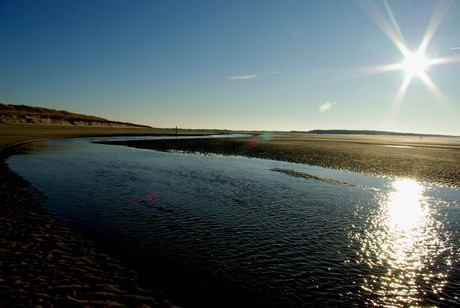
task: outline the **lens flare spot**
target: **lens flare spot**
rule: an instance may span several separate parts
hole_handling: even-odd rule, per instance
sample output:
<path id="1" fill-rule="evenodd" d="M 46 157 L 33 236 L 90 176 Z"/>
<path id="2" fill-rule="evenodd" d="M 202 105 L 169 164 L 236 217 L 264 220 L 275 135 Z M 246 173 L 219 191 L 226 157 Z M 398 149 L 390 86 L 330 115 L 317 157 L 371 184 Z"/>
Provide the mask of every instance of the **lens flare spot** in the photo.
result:
<path id="1" fill-rule="evenodd" d="M 265 133 L 261 134 L 256 137 L 250 139 L 249 143 L 249 147 L 254 148 L 258 147 L 260 144 L 264 144 L 270 141 L 273 137 L 273 136 L 272 132 L 263 132 Z"/>
<path id="2" fill-rule="evenodd" d="M 258 140 L 255 138 L 251 138 L 249 142 L 249 147 L 252 148 L 256 148 L 259 144 Z"/>
<path id="3" fill-rule="evenodd" d="M 151 201 L 155 201 L 159 198 L 159 194 L 158 191 L 149 191 L 147 194 L 147 199 Z"/>
<path id="4" fill-rule="evenodd" d="M 133 204 L 138 204 L 142 201 L 141 200 L 138 196 L 134 196 L 132 200 Z"/>

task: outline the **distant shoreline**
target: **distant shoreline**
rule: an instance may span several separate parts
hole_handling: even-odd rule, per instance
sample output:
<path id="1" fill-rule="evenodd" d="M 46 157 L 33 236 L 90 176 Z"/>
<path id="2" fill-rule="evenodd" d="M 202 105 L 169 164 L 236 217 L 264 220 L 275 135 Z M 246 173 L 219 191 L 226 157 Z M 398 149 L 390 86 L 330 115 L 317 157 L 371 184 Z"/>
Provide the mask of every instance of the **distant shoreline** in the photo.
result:
<path id="1" fill-rule="evenodd" d="M 421 139 L 412 137 L 390 136 L 360 136 L 293 134 L 285 134 L 275 134 L 268 139 L 261 135 L 251 138 L 220 139 L 206 140 L 167 140 L 102 142 L 107 144 L 122 145 L 138 148 L 162 151 L 177 151 L 220 154 L 225 155 L 236 155 L 293 162 L 373 175 L 409 178 L 424 182 L 460 189 L 460 138 L 441 137 L 433 137 Z"/>
<path id="2" fill-rule="evenodd" d="M 395 136 L 418 137 L 451 137 L 455 138 L 456 137 L 460 138 L 460 136 L 448 135 L 437 134 L 415 133 L 393 132 L 389 131 L 367 130 L 348 130 L 342 129 L 328 130 L 314 129 L 316 130 L 305 131 L 307 132 L 297 131 L 291 131 L 291 133 L 303 133 L 313 134 L 336 135 L 359 135 L 382 136 Z"/>

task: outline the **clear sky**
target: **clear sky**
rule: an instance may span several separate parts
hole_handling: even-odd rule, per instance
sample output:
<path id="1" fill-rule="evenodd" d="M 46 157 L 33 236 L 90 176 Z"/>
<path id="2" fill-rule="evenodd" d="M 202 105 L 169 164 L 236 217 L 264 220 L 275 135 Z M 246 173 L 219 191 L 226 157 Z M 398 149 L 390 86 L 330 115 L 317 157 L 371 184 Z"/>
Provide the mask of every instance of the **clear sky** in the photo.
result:
<path id="1" fill-rule="evenodd" d="M 0 102 L 8 104 L 25 104 L 100 116 L 108 119 L 162 127 L 205 128 L 260 130 L 363 129 L 421 133 L 460 135 L 460 1 L 408 0 L 351 1 L 346 0 L 296 1 L 230 1 L 93 0 L 19 1 L 0 0 Z M 420 48 L 420 54 L 407 63 Z"/>

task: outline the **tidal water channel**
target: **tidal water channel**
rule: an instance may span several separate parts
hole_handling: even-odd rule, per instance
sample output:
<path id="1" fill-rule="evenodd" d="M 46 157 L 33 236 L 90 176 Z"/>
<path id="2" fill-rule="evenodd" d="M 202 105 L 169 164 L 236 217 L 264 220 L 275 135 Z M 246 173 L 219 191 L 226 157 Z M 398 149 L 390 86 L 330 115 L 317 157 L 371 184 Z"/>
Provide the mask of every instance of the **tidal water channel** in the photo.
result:
<path id="1" fill-rule="evenodd" d="M 164 291 L 165 297 L 184 307 L 231 307 L 370 306 L 460 306 L 460 191 L 405 179 L 375 177 L 299 164 L 234 156 L 170 153 L 91 143 L 96 140 L 111 140 L 111 138 L 84 138 L 47 141 L 26 145 L 27 153 L 11 156 L 7 161 L 10 168 L 32 183 L 34 188 L 43 193 L 42 203 L 54 215 L 97 247 L 136 271 L 147 287 Z M 315 176 L 310 178 L 296 177 L 276 170 L 289 170 Z"/>

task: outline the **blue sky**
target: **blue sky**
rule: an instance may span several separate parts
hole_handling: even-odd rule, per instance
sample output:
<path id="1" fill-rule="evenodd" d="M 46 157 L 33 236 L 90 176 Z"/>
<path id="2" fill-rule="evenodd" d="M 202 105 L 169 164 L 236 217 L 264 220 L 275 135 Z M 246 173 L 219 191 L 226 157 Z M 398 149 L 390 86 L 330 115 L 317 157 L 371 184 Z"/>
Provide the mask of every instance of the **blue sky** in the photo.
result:
<path id="1" fill-rule="evenodd" d="M 0 5 L 0 102 L 8 104 L 25 104 L 100 116 L 105 118 L 160 127 L 211 128 L 257 130 L 368 129 L 421 133 L 460 135 L 460 1 L 382 1 L 349 1 L 345 0 L 303 1 L 121 1 L 117 0 L 105 1 L 9 1 L 1 0 Z M 408 72 L 400 65 L 405 59 L 400 45 L 415 53 L 424 39 L 428 44 L 423 53 L 426 59 L 436 59 L 418 75 L 408 78 Z M 425 33 L 434 33 L 427 40 Z"/>

